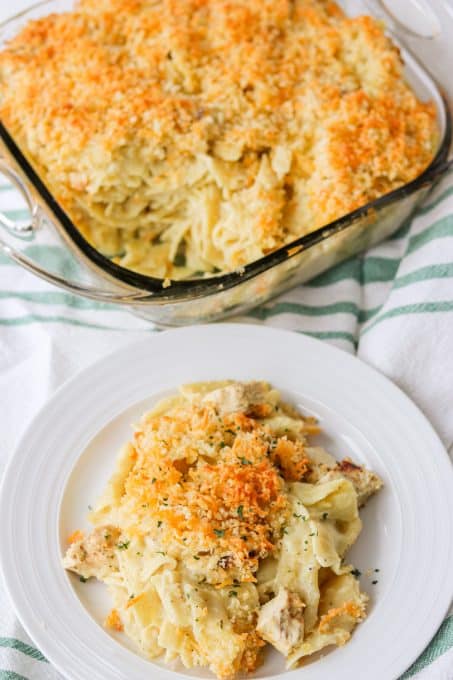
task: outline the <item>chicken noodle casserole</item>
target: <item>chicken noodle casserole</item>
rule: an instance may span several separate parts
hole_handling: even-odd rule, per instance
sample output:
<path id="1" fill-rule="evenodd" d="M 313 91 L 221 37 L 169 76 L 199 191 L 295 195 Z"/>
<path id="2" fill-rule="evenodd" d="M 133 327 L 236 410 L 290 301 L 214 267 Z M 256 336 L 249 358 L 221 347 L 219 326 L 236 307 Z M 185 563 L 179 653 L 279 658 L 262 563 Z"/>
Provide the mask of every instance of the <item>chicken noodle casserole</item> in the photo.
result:
<path id="1" fill-rule="evenodd" d="M 348 18 L 334 2 L 325 0 L 77 0 L 74 11 L 31 21 L 0 55 L 0 117 L 79 229 L 96 248 L 122 266 L 156 277 L 182 278 L 237 269 L 417 177 L 431 161 L 437 144 L 434 105 L 420 102 L 404 81 L 399 53 L 378 21 L 368 16 Z"/>
<path id="2" fill-rule="evenodd" d="M 78 530 L 71 537 L 63 564 L 83 580 L 95 577 L 108 585 L 114 605 L 105 623 L 115 630 L 124 630 L 148 658 L 163 655 L 167 663 L 179 658 L 186 667 L 207 666 L 221 679 L 232 678 L 238 671 L 251 671 L 259 665 L 265 643 L 269 643 L 286 657 L 288 667 L 294 667 L 301 659 L 331 644 L 346 644 L 354 627 L 365 617 L 367 599 L 344 556 L 362 529 L 358 509 L 382 485 L 378 476 L 346 459 L 339 462 L 309 440 L 320 430 L 313 418 L 305 417 L 280 399 L 279 393 L 264 382 L 241 383 L 229 381 L 182 386 L 179 395 L 160 402 L 154 410 L 144 415 L 119 460 L 103 496 L 88 517 L 95 528 L 86 537 Z"/>

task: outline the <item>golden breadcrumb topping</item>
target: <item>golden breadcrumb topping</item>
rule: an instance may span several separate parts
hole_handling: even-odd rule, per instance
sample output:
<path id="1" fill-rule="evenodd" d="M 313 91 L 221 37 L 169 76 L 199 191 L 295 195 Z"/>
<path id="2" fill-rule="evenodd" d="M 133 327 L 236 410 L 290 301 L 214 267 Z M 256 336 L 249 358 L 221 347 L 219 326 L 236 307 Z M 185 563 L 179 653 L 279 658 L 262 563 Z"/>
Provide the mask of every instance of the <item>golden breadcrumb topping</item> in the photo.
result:
<path id="1" fill-rule="evenodd" d="M 216 565 L 209 580 L 220 585 L 231 584 L 236 576 L 242 581 L 254 581 L 259 560 L 273 553 L 288 515 L 284 486 L 285 468 L 274 465 L 286 446 L 283 462 L 290 470 L 292 480 L 298 469 L 298 480 L 302 479 L 307 468 L 298 461 L 304 444 L 291 442 L 285 437 L 275 439 L 268 429 L 243 413 L 218 414 L 214 406 L 193 405 L 167 414 L 146 419 L 134 437 L 135 461 L 126 482 L 123 502 L 131 516 L 143 518 L 142 528 L 151 525 L 160 543 L 173 555 L 189 548 L 195 560 L 209 554 Z"/>
<path id="2" fill-rule="evenodd" d="M 415 178 L 431 162 L 436 144 L 435 110 L 433 104 L 420 102 L 403 79 L 401 57 L 377 20 L 364 16 L 349 18 L 330 0 L 80 0 L 73 11 L 31 21 L 0 55 L 0 118 L 45 176 L 55 195 L 92 243 L 125 266 L 160 276 L 185 277 L 196 271 L 226 271 L 245 264 Z"/>

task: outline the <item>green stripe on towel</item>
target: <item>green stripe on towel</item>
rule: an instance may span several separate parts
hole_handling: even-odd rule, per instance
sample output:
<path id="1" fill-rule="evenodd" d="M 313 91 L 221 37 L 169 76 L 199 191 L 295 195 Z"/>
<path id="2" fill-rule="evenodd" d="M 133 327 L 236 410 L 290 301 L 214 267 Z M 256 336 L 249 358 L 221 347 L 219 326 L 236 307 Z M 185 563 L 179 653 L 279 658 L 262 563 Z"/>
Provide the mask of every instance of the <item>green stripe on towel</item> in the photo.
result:
<path id="1" fill-rule="evenodd" d="M 453 277 L 453 263 L 441 264 L 429 265 L 413 271 L 396 278 L 393 285 L 394 290 L 411 284 L 430 280 Z"/>
<path id="2" fill-rule="evenodd" d="M 42 661 L 47 663 L 47 660 L 38 649 L 19 640 L 15 638 L 4 637 L 0 637 L 0 647 L 11 648 L 21 652 L 26 655 L 31 657 L 36 660 Z"/>
<path id="3" fill-rule="evenodd" d="M 443 623 L 429 645 L 413 665 L 401 676 L 399 680 L 407 680 L 434 662 L 440 656 L 453 647 L 453 616 L 449 616 Z"/>
<path id="4" fill-rule="evenodd" d="M 71 308 L 86 310 L 96 310 L 121 311 L 121 308 L 109 303 L 96 302 L 86 298 L 76 296 L 56 290 L 41 292 L 31 292 L 0 291 L 0 300 L 5 299 L 14 299 L 34 303 L 49 305 L 65 305 Z"/>
<path id="5" fill-rule="evenodd" d="M 16 326 L 25 325 L 37 322 L 42 323 L 63 323 L 76 326 L 94 329 L 104 330 L 121 331 L 123 332 L 128 331 L 140 330 L 142 329 L 135 329 L 115 327 L 87 322 L 76 319 L 69 318 L 61 316 L 45 316 L 32 314 L 26 316 L 11 318 L 0 319 L 0 325 L 9 326 Z M 150 328 L 142 330 L 153 330 L 155 329 Z"/>
<path id="6" fill-rule="evenodd" d="M 341 331 L 320 331 L 318 332 L 314 331 L 296 331 L 312 337 L 323 340 L 327 340 L 334 339 L 345 340 L 351 343 L 355 346 L 357 345 L 357 341 L 353 334 L 347 332 Z"/>
<path id="7" fill-rule="evenodd" d="M 405 305 L 391 309 L 376 319 L 368 326 L 361 331 L 361 336 L 368 332 L 378 324 L 385 320 L 403 315 L 430 313 L 436 313 L 453 312 L 453 301 L 440 301 L 438 302 L 432 302 L 416 303 Z"/>
<path id="8" fill-rule="evenodd" d="M 411 254 L 423 246 L 435 239 L 453 236 L 453 215 L 449 215 L 434 223 L 429 227 L 425 228 L 421 233 L 415 235 L 410 238 L 406 254 Z"/>

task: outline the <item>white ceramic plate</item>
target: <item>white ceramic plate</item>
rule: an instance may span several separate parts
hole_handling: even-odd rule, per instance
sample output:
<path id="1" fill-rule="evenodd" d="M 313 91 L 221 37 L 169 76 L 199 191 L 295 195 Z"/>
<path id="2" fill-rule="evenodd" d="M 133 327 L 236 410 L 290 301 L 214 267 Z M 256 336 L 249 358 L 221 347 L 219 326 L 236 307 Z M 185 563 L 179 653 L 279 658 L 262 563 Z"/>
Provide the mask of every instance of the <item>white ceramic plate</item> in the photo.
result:
<path id="1" fill-rule="evenodd" d="M 5 476 L 0 502 L 3 533 L 1 563 L 7 587 L 22 623 L 41 650 L 66 678 L 73 680 L 174 680 L 186 677 L 212 677 L 205 671 L 187 672 L 181 666 L 170 669 L 140 657 L 122 636 L 110 635 L 101 625 L 110 608 L 103 584 L 81 583 L 75 576 L 66 574 L 60 563 L 68 534 L 86 524 L 87 506 L 95 500 L 112 471 L 119 448 L 129 438 L 132 423 L 157 400 L 184 382 L 229 378 L 268 380 L 301 409 L 318 417 L 325 432 L 322 443 L 337 456 L 348 455 L 379 473 L 386 486 L 363 511 L 364 529 L 349 556 L 362 572 L 362 586 L 372 596 L 368 619 L 357 628 L 350 643 L 295 671 L 286 672 L 280 654 L 268 653 L 265 664 L 252 676 L 259 678 L 293 678 L 299 680 L 351 679 L 395 680 L 423 650 L 439 626 L 453 595 L 453 476 L 450 462 L 437 436 L 419 410 L 390 382 L 356 359 L 324 343 L 294 333 L 249 325 L 221 324 L 168 331 L 113 354 L 83 372 L 61 388 L 32 422 L 20 443 Z"/>

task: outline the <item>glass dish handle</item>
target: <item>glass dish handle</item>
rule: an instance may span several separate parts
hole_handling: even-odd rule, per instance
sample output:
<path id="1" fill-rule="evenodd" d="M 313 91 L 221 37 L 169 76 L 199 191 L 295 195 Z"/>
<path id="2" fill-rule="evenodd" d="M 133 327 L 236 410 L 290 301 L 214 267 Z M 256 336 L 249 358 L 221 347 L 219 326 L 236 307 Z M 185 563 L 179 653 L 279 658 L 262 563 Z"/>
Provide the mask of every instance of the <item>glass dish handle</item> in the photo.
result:
<path id="1" fill-rule="evenodd" d="M 441 88 L 453 107 L 453 82 L 451 76 L 451 65 L 453 61 L 453 43 L 451 39 L 453 28 L 453 0 L 437 0 L 433 2 L 429 0 L 343 0 L 351 5 L 351 10 L 354 14 L 370 12 L 377 18 L 382 20 L 392 35 L 422 63 L 425 69 L 433 76 Z"/>
<path id="2" fill-rule="evenodd" d="M 11 234 L 24 240 L 29 240 L 33 239 L 35 230 L 39 228 L 39 213 L 37 204 L 34 201 L 26 186 L 16 172 L 10 167 L 0 158 L 0 171 L 14 186 L 21 194 L 25 201 L 30 214 L 30 218 L 26 223 L 16 222 L 7 217 L 7 216 L 0 211 L 0 226 L 7 230 Z"/>
<path id="3" fill-rule="evenodd" d="M 28 219 L 22 222 L 11 219 L 0 211 L 0 252 L 41 278 L 71 293 L 102 302 L 119 303 L 124 304 L 130 303 L 136 305 L 150 300 L 151 294 L 145 291 L 131 292 L 99 277 L 93 272 L 75 261 L 71 272 L 67 271 L 55 272 L 51 268 L 31 257 L 27 253 L 27 245 L 36 240 L 40 233 L 48 232 L 42 228 L 49 225 L 39 206 L 25 184 L 15 171 L 0 156 L 0 174 L 4 175 L 21 195 L 25 202 L 29 213 Z M 22 249 L 14 247 L 14 240 L 23 244 Z M 70 259 L 71 253 L 65 248 L 66 257 Z M 6 237 L 1 237 L 3 229 Z"/>
<path id="4" fill-rule="evenodd" d="M 442 25 L 440 17 L 434 6 L 427 0 L 366 0 L 366 3 L 376 17 L 380 17 L 386 20 L 394 30 L 400 31 L 403 35 L 415 38 L 427 40 L 433 40 L 441 34 L 442 30 Z M 440 4 L 449 7 L 448 0 L 440 0 Z"/>

